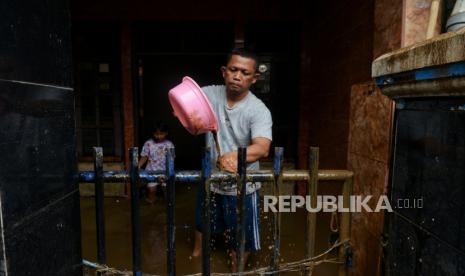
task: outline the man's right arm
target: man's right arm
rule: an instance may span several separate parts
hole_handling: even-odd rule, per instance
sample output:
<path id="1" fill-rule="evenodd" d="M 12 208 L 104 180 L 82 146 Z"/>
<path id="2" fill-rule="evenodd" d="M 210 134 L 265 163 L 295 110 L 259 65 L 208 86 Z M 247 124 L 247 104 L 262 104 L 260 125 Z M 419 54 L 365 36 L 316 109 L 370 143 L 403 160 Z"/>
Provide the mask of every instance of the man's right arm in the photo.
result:
<path id="1" fill-rule="evenodd" d="M 271 114 L 264 104 L 258 105 L 251 115 L 251 121 L 250 126 L 252 142 L 247 148 L 247 163 L 252 163 L 260 159 L 268 156 L 272 140 L 272 119 Z M 220 158 L 220 165 L 226 170 L 232 172 L 237 172 L 237 151 L 232 152 L 226 153 Z"/>
<path id="2" fill-rule="evenodd" d="M 262 137 L 258 137 L 252 140 L 252 144 L 247 147 L 247 152 L 246 163 L 252 163 L 262 158 L 268 157 L 269 151 L 271 144 L 271 140 L 267 138 Z M 221 167 L 225 170 L 233 173 L 237 173 L 237 161 L 238 155 L 237 151 L 234 151 L 223 154 L 220 158 L 219 162 Z"/>

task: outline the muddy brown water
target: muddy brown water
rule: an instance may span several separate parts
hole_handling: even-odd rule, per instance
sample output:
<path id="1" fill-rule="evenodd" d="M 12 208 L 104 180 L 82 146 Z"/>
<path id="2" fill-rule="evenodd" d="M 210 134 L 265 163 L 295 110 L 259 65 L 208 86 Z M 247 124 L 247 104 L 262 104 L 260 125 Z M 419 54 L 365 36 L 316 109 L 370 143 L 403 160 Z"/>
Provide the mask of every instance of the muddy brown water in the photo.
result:
<path id="1" fill-rule="evenodd" d="M 216 151 L 218 156 L 218 160 L 221 155 L 221 151 L 218 138 L 218 132 L 216 131 L 212 131 L 212 133 L 215 145 Z"/>
<path id="2" fill-rule="evenodd" d="M 142 271 L 149 274 L 166 275 L 166 226 L 167 222 L 166 209 L 166 200 L 159 196 L 155 204 L 150 205 L 141 200 L 140 211 L 142 251 Z M 195 227 L 195 207 L 197 184 L 176 184 L 176 269 L 177 275 L 191 274 L 201 272 L 201 258 L 194 258 L 190 256 L 193 248 Z M 132 267 L 130 201 L 124 198 L 105 198 L 105 221 L 107 264 L 111 267 L 130 271 Z M 304 235 L 306 211 L 301 209 L 294 213 L 283 213 L 281 225 L 281 262 L 285 263 L 304 259 L 305 245 Z M 96 241 L 95 210 L 94 198 L 84 196 L 81 200 L 82 246 L 83 259 L 96 262 Z M 261 250 L 250 259 L 247 269 L 265 267 L 269 265 L 271 254 L 271 247 L 274 241 L 272 237 L 271 213 L 263 213 L 263 204 L 261 204 Z M 316 250 L 317 254 L 328 248 L 330 214 L 319 213 L 317 217 L 317 233 Z M 212 246 L 211 272 L 229 272 L 228 261 L 226 251 L 222 243 L 218 242 Z M 337 275 L 338 269 L 337 264 L 323 264 L 316 267 L 314 275 L 322 276 Z M 280 275 L 301 275 L 301 272 L 287 272 Z M 329 258 L 336 257 L 331 254 Z"/>
<path id="3" fill-rule="evenodd" d="M 217 164 L 216 164 L 219 170 L 222 170 L 221 163 L 219 161 L 222 154 L 221 155 L 221 150 L 218 138 L 218 132 L 216 131 L 212 131 L 212 133 L 215 145 L 217 156 Z"/>

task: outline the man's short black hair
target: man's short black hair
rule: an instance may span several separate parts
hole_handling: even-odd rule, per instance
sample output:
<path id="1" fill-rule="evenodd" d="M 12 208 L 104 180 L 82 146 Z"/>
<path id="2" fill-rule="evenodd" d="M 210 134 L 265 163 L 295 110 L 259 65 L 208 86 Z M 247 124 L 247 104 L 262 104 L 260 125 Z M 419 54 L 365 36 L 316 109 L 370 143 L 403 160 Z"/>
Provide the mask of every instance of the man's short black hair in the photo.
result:
<path id="1" fill-rule="evenodd" d="M 231 50 L 227 57 L 226 64 L 227 65 L 231 59 L 233 55 L 237 55 L 243 57 L 253 59 L 255 62 L 255 71 L 258 72 L 259 63 L 259 59 L 257 55 L 252 51 L 244 48 L 235 48 Z"/>

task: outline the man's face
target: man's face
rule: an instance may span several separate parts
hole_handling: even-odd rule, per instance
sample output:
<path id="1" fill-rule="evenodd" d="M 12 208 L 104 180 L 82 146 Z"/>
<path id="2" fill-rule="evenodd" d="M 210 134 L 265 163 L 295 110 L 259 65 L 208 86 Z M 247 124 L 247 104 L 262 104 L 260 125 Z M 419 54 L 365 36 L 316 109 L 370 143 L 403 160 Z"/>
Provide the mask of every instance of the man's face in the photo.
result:
<path id="1" fill-rule="evenodd" d="M 233 55 L 229 61 L 227 65 L 222 67 L 222 74 L 225 81 L 225 84 L 228 92 L 231 92 L 235 94 L 240 94 L 248 91 L 251 85 L 257 81 L 258 75 L 255 69 L 256 65 L 255 60 L 250 58 L 244 57 L 237 55 Z"/>

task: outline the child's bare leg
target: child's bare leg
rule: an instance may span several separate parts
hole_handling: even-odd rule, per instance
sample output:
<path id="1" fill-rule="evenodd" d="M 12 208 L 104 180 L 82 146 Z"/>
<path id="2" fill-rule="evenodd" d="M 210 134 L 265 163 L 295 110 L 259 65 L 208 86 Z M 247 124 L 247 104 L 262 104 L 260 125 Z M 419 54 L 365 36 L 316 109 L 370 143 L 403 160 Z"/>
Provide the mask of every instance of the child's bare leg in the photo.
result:
<path id="1" fill-rule="evenodd" d="M 163 185 L 162 183 L 162 189 L 163 197 L 166 201 L 167 197 L 167 189 L 166 185 Z"/>
<path id="2" fill-rule="evenodd" d="M 154 203 L 156 199 L 157 186 L 148 186 L 147 189 L 148 190 L 147 201 L 151 203 Z"/>
<path id="3" fill-rule="evenodd" d="M 238 269 L 237 264 L 237 255 L 235 250 L 231 249 L 230 248 L 229 255 L 231 263 L 231 271 L 232 273 L 236 273 Z M 251 253 L 250 251 L 244 251 L 244 266 L 246 266 L 248 259 Z"/>
<path id="4" fill-rule="evenodd" d="M 194 249 L 192 255 L 193 257 L 197 257 L 201 255 L 202 251 L 202 233 L 196 230 L 195 232 L 194 245 Z"/>

